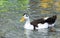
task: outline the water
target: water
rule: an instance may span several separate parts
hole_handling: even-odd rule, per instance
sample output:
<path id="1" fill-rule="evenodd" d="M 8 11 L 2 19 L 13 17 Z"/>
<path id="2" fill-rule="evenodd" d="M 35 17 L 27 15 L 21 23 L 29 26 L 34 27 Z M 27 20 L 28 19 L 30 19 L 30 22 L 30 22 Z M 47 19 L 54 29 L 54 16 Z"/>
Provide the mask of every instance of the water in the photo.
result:
<path id="1" fill-rule="evenodd" d="M 6 38 L 60 38 L 60 26 L 59 22 L 60 22 L 59 20 L 60 18 L 58 13 L 58 18 L 57 18 L 55 27 L 53 28 L 57 31 L 55 32 L 51 32 L 47 30 L 49 29 L 43 29 L 36 31 L 30 30 L 26 30 L 23 28 L 24 24 L 25 23 L 22 23 L 19 21 L 22 16 L 19 15 L 19 11 L 18 13 L 12 13 L 14 12 L 10 13 L 9 12 L 5 13 L 0 13 L 0 37 L 3 38 L 1 37 Z M 20 14 L 21 14 L 21 13 L 20 12 Z"/>
<path id="2" fill-rule="evenodd" d="M 20 14 L 25 13 L 23 11 L 22 12 L 20 10 L 19 11 L 13 11 L 13 10 L 7 12 L 0 12 L 0 38 L 60 38 L 60 13 L 53 9 L 48 8 L 48 9 L 40 8 L 40 7 L 38 7 L 40 5 L 39 0 L 38 1 L 36 1 L 36 3 L 34 2 L 32 4 L 30 4 L 30 7 L 28 12 L 28 14 L 29 12 L 32 12 L 30 13 L 30 18 L 32 22 L 32 20 L 37 18 L 42 18 L 42 17 L 51 16 L 55 14 L 57 14 L 57 19 L 55 24 L 55 27 L 54 28 L 56 32 L 50 32 L 49 29 L 41 29 L 42 30 L 34 31 L 34 30 L 27 30 L 22 27 L 24 26 L 24 23 L 21 23 L 19 20 L 20 20 L 21 17 L 23 16 Z M 46 12 L 41 12 L 42 10 L 46 10 L 48 11 L 47 13 Z M 55 13 L 55 11 L 57 12 Z M 50 12 L 48 13 L 48 12 Z M 32 0 L 31 0 L 32 1 Z M 54 12 L 53 11 L 54 11 Z"/>

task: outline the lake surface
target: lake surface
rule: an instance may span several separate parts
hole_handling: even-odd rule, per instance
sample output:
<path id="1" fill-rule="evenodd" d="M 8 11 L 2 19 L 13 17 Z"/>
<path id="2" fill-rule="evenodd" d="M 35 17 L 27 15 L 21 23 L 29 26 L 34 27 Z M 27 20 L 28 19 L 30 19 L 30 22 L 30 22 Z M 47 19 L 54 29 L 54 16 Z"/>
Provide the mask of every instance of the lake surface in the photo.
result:
<path id="1" fill-rule="evenodd" d="M 60 38 L 60 12 L 58 10 L 55 10 L 55 8 L 54 7 L 55 5 L 52 7 L 51 8 L 47 8 L 45 9 L 45 8 L 39 7 L 40 4 L 39 2 L 40 0 L 38 0 L 36 1 L 36 0 L 33 0 L 33 1 L 31 0 L 30 5 L 29 5 L 30 7 L 28 8 L 29 10 L 26 10 L 27 13 L 30 15 L 30 18 L 32 22 L 32 20 L 37 19 L 37 18 L 43 18 L 43 17 L 49 16 L 50 17 L 50 16 L 53 16 L 54 14 L 57 14 L 57 19 L 55 23 L 55 27 L 54 28 L 56 32 L 50 32 L 49 29 L 41 29 L 37 31 L 33 31 L 33 30 L 27 30 L 23 28 L 24 24 L 26 22 L 22 23 L 20 22 L 20 18 L 22 17 L 22 15 L 25 11 L 21 11 L 21 10 L 17 11 L 12 9 L 10 9 L 10 11 L 7 11 L 7 12 L 0 12 L 0 38 Z M 17 8 L 15 7 L 14 9 Z M 13 1 L 14 2 L 15 0 Z M 11 1 L 12 1 L 12 0 Z M 56 1 L 55 1 L 56 2 Z M 15 3 L 14 3 L 15 4 Z M 50 3 L 49 3 L 50 4 Z M 10 7 L 10 6 L 9 6 Z M 56 6 L 57 7 L 57 6 Z M 8 9 L 9 9 L 9 8 Z M 42 11 L 43 10 L 43 11 Z M 45 11 L 44 11 L 45 10 Z"/>
<path id="2" fill-rule="evenodd" d="M 57 32 L 49 32 L 48 29 L 43 29 L 36 31 L 30 30 L 26 30 L 23 28 L 24 24 L 25 23 L 22 23 L 19 21 L 22 16 L 23 15 L 19 15 L 22 13 L 16 12 L 17 13 L 12 12 L 11 14 L 11 12 L 7 12 L 7 13 L 2 12 L 1 14 L 0 12 L 0 38 L 60 38 L 60 14 L 57 14 L 57 18 L 58 17 L 56 21 L 56 24 L 54 28 L 56 31 Z M 41 14 L 40 18 L 42 16 Z M 34 15 L 33 17 L 35 18 Z M 33 20 L 32 17 L 31 19 Z M 31 14 L 30 16 L 32 16 Z M 48 16 L 49 16 L 49 15 L 48 14 Z"/>

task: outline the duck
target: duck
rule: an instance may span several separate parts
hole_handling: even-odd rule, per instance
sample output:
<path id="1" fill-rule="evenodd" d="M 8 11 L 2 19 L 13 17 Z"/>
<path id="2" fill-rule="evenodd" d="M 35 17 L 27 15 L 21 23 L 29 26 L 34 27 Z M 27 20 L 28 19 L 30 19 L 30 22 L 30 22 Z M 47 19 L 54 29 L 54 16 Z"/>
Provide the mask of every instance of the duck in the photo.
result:
<path id="1" fill-rule="evenodd" d="M 57 15 L 54 15 L 50 17 L 46 17 L 38 19 L 36 19 L 32 21 L 30 21 L 29 15 L 26 13 L 25 12 L 20 20 L 20 22 L 24 22 L 25 21 L 24 29 L 36 30 L 37 29 L 44 29 L 49 27 L 53 27 L 55 24 L 56 18 L 57 20 Z"/>

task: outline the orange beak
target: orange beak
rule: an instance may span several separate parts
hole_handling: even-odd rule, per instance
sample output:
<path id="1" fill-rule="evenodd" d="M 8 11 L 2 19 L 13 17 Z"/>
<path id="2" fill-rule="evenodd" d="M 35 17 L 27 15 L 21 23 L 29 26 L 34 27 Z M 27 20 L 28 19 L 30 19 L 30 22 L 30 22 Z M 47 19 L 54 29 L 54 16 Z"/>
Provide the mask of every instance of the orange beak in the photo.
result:
<path id="1" fill-rule="evenodd" d="M 20 20 L 20 22 L 24 22 L 25 20 L 25 18 L 23 16 Z"/>

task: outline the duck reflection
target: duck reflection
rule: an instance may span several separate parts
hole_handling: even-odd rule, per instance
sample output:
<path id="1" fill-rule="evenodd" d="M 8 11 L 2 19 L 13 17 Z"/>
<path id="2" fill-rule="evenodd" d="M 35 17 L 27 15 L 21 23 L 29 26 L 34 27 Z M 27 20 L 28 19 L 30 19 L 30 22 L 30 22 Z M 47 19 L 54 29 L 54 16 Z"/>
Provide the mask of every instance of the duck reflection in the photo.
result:
<path id="1" fill-rule="evenodd" d="M 44 29 L 34 30 L 26 30 L 25 28 L 24 33 L 26 38 L 36 38 L 34 37 L 39 38 L 37 37 L 41 38 L 42 36 L 42 38 L 48 35 L 48 29 Z"/>
<path id="2" fill-rule="evenodd" d="M 26 38 L 32 38 L 29 36 L 33 34 L 33 32 L 34 31 L 25 29 L 24 32 Z"/>

